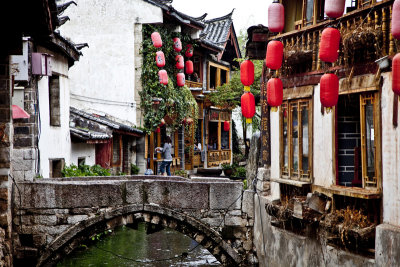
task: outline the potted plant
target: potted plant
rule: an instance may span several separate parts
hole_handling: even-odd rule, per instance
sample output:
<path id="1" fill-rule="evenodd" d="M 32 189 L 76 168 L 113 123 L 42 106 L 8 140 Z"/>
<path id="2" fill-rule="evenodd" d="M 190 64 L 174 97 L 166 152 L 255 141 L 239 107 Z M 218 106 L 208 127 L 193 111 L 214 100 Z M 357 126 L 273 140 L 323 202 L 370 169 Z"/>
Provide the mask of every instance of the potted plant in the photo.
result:
<path id="1" fill-rule="evenodd" d="M 232 165 L 228 164 L 222 164 L 221 167 L 224 173 L 224 175 L 229 177 L 233 174 L 233 170 L 234 170 Z"/>

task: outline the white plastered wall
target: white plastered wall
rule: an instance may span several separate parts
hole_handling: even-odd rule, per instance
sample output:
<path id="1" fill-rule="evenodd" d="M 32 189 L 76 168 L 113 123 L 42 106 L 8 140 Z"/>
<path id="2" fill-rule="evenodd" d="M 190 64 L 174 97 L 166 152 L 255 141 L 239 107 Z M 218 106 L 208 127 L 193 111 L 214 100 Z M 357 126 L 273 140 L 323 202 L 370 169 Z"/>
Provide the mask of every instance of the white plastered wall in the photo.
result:
<path id="1" fill-rule="evenodd" d="M 119 119 L 136 125 L 136 111 L 135 94 L 135 70 L 134 27 L 135 23 L 161 23 L 163 19 L 161 9 L 145 2 L 140 0 L 115 0 L 111 1 L 85 0 L 77 0 L 77 6 L 72 5 L 65 11 L 64 15 L 69 16 L 70 20 L 60 28 L 63 35 L 70 38 L 76 43 L 89 43 L 89 48 L 82 49 L 83 55 L 70 71 L 71 87 L 71 105 L 77 108 L 107 113 Z"/>
<path id="2" fill-rule="evenodd" d="M 335 182 L 334 166 L 335 162 L 333 158 L 333 142 L 334 114 L 333 110 L 329 113 L 321 114 L 320 89 L 319 83 L 318 85 L 314 87 L 313 106 L 313 180 L 314 178 L 313 184 L 315 185 L 329 187 Z"/>
<path id="3" fill-rule="evenodd" d="M 67 58 L 56 53 L 41 47 L 38 47 L 38 52 L 52 54 L 52 66 L 53 74 L 59 75 L 60 89 L 60 120 L 61 126 L 59 127 L 50 126 L 49 99 L 49 79 L 47 76 L 43 76 L 38 82 L 38 95 L 40 118 L 40 137 L 39 142 L 40 164 L 40 174 L 45 178 L 49 178 L 49 159 L 64 159 L 66 165 L 70 164 L 70 152 L 69 154 L 71 143 L 69 125 L 69 91 L 68 70 L 68 63 Z"/>
<path id="4" fill-rule="evenodd" d="M 400 225 L 400 144 L 400 125 L 396 129 L 393 125 L 393 102 L 394 94 L 392 90 L 392 73 L 383 73 L 383 84 L 381 96 L 382 135 L 382 170 L 383 192 L 383 222 L 395 225 Z"/>
<path id="5" fill-rule="evenodd" d="M 85 158 L 85 164 L 91 166 L 95 164 L 95 145 L 93 144 L 79 143 L 72 143 L 71 146 L 71 152 L 70 163 L 73 164 L 78 165 L 78 159 L 81 158 Z"/>
<path id="6" fill-rule="evenodd" d="M 281 107 L 280 106 L 278 112 L 270 112 L 271 127 L 271 178 L 281 178 L 280 175 L 280 131 L 279 116 Z M 271 182 L 271 194 L 274 199 L 280 199 L 280 194 L 279 183 Z"/>

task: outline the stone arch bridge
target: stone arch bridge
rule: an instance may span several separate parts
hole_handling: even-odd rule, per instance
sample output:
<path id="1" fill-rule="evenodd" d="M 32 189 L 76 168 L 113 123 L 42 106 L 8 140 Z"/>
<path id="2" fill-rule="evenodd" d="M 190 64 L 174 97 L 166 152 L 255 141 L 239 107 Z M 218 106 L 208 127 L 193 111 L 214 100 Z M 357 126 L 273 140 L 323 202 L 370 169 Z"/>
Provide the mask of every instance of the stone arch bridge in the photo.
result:
<path id="1" fill-rule="evenodd" d="M 248 191 L 242 191 L 243 184 L 226 179 L 196 178 L 189 180 L 176 177 L 126 176 L 122 177 L 90 178 L 40 179 L 31 182 L 22 182 L 14 186 L 13 195 L 14 202 L 13 211 L 13 224 L 15 255 L 14 266 L 52 266 L 91 236 L 102 231 L 126 224 L 134 224 L 140 220 L 159 228 L 168 227 L 187 235 L 198 242 L 209 251 L 225 266 L 252 266 L 257 262 L 252 242 L 253 228 L 253 195 Z"/>

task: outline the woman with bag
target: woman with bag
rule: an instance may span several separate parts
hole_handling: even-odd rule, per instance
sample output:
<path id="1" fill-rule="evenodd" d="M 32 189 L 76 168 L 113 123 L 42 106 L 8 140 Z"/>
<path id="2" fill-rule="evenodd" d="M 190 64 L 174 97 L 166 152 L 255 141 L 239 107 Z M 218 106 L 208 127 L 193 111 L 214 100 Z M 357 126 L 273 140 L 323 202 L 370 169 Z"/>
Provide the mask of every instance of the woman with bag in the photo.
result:
<path id="1" fill-rule="evenodd" d="M 165 175 L 165 170 L 167 174 L 169 176 L 171 176 L 170 167 L 171 164 L 173 159 L 172 158 L 171 151 L 172 147 L 171 142 L 172 142 L 170 137 L 168 135 L 165 139 L 165 142 L 163 148 L 159 147 L 155 148 L 158 153 L 163 153 L 163 160 L 160 166 L 160 171 L 161 175 Z"/>

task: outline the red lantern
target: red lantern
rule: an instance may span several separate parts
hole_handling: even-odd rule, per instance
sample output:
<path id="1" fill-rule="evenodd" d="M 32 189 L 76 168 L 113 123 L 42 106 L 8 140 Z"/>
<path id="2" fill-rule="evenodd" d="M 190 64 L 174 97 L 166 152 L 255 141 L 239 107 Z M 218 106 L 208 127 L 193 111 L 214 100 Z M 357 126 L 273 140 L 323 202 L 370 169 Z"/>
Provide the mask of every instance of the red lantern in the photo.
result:
<path id="1" fill-rule="evenodd" d="M 392 81 L 392 89 L 395 94 L 400 95 L 400 53 L 397 53 L 393 59 L 392 64 L 392 76 L 393 74 Z"/>
<path id="2" fill-rule="evenodd" d="M 336 61 L 338 57 L 338 53 L 340 42 L 340 31 L 334 28 L 330 27 L 325 29 L 322 33 L 320 45 L 319 58 L 323 61 L 332 63 Z"/>
<path id="3" fill-rule="evenodd" d="M 185 47 L 187 48 L 185 54 L 185 56 L 189 58 L 193 56 L 193 46 L 190 44 L 189 44 Z"/>
<path id="4" fill-rule="evenodd" d="M 168 83 L 168 75 L 166 70 L 160 70 L 158 74 L 159 76 L 159 82 L 164 85 L 167 85 Z"/>
<path id="5" fill-rule="evenodd" d="M 156 127 L 158 128 L 155 130 L 156 133 L 160 133 L 161 131 L 160 127 Z"/>
<path id="6" fill-rule="evenodd" d="M 281 105 L 283 100 L 283 84 L 280 78 L 273 78 L 268 81 L 267 86 L 267 99 L 268 105 L 275 108 Z"/>
<path id="7" fill-rule="evenodd" d="M 400 0 L 395 0 L 393 5 L 392 18 L 392 25 L 391 32 L 394 38 L 399 39 L 400 39 Z"/>
<path id="8" fill-rule="evenodd" d="M 338 77 L 334 74 L 328 73 L 330 74 L 325 74 L 321 77 L 320 84 L 320 100 L 323 107 L 327 107 L 329 108 L 335 106 L 337 103 L 339 95 L 339 81 Z"/>
<path id="9" fill-rule="evenodd" d="M 193 62 L 190 60 L 189 60 L 185 62 L 185 66 L 186 74 L 190 74 L 189 75 L 193 73 L 194 71 Z"/>
<path id="10" fill-rule="evenodd" d="M 223 127 L 224 131 L 228 132 L 230 129 L 230 122 L 228 121 L 224 121 L 224 126 Z"/>
<path id="11" fill-rule="evenodd" d="M 268 27 L 270 32 L 279 32 L 283 31 L 284 27 L 284 6 L 277 1 L 278 0 L 273 0 L 275 1 L 269 6 L 268 11 Z"/>
<path id="12" fill-rule="evenodd" d="M 282 42 L 278 41 L 272 41 L 268 43 L 266 57 L 266 66 L 271 69 L 274 70 L 281 68 L 282 64 L 283 55 L 283 51 L 284 47 Z"/>
<path id="13" fill-rule="evenodd" d="M 252 118 L 255 114 L 256 110 L 255 109 L 255 99 L 253 94 L 249 92 L 247 92 L 243 94 L 241 98 L 241 106 L 242 114 L 246 119 L 246 123 L 250 123 L 252 122 Z"/>
<path id="14" fill-rule="evenodd" d="M 245 61 L 240 64 L 240 71 L 241 81 L 242 83 L 245 87 L 245 91 L 250 91 L 250 85 L 252 85 L 254 81 L 254 65 L 252 61 L 248 60 Z"/>
<path id="15" fill-rule="evenodd" d="M 185 85 L 185 77 L 184 73 L 178 73 L 177 76 L 177 82 L 178 86 L 182 87 L 183 86 Z"/>
<path id="16" fill-rule="evenodd" d="M 345 4 L 345 0 L 325 0 L 325 13 L 328 17 L 333 18 L 337 18 L 342 16 L 344 12 Z"/>
<path id="17" fill-rule="evenodd" d="M 156 51 L 156 63 L 159 68 L 164 67 L 165 65 L 165 57 L 163 52 L 162 51 L 158 51 L 157 53 Z"/>
<path id="18" fill-rule="evenodd" d="M 182 44 L 179 38 L 178 39 L 177 37 L 173 39 L 173 45 L 174 49 L 176 52 L 180 52 L 182 49 Z"/>
<path id="19" fill-rule="evenodd" d="M 177 55 L 175 59 L 176 63 L 176 68 L 179 69 L 183 69 L 184 67 L 184 60 L 183 56 L 179 55 Z"/>
<path id="20" fill-rule="evenodd" d="M 160 34 L 157 32 L 153 32 L 151 35 L 151 37 L 154 47 L 159 48 L 163 47 L 162 46 L 162 40 Z"/>

